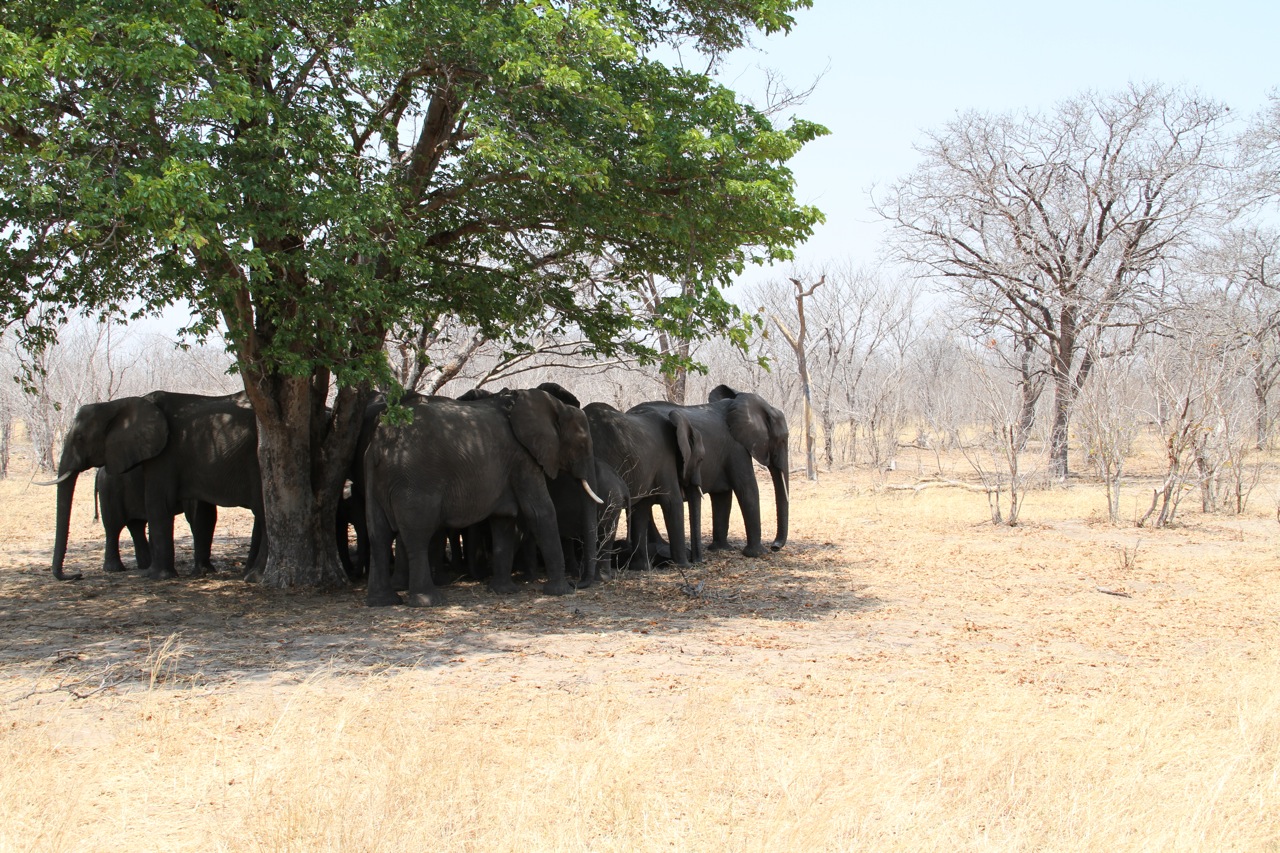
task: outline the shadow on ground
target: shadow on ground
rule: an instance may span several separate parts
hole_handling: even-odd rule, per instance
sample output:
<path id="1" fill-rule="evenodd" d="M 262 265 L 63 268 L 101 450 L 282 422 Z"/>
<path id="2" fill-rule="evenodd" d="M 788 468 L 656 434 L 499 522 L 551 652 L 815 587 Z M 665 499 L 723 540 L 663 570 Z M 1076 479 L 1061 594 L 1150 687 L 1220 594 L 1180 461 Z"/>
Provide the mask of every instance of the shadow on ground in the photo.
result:
<path id="1" fill-rule="evenodd" d="M 612 581 L 563 597 L 544 596 L 531 584 L 512 596 L 497 597 L 479 582 L 459 582 L 447 588 L 448 604 L 435 609 L 366 608 L 359 586 L 327 594 L 274 592 L 239 580 L 248 539 L 226 538 L 215 543 L 214 562 L 222 571 L 209 577 L 152 582 L 135 571 L 109 575 L 100 570 L 101 550 L 91 544 L 69 550 L 66 569 L 84 574 L 80 581 L 59 582 L 52 580 L 44 550 L 9 549 L 0 576 L 0 668 L 15 676 L 77 692 L 164 678 L 212 683 L 279 678 L 299 679 L 320 671 L 348 674 L 440 666 L 465 656 L 511 654 L 544 637 L 632 632 L 649 636 L 728 628 L 744 620 L 796 623 L 878 607 L 877 599 L 859 594 L 864 567 L 850 565 L 838 546 L 798 540 L 765 559 L 748 559 L 736 551 L 709 554 L 707 562 L 688 570 L 660 569 L 622 573 Z M 189 544 L 177 553 L 180 572 L 191 567 Z"/>

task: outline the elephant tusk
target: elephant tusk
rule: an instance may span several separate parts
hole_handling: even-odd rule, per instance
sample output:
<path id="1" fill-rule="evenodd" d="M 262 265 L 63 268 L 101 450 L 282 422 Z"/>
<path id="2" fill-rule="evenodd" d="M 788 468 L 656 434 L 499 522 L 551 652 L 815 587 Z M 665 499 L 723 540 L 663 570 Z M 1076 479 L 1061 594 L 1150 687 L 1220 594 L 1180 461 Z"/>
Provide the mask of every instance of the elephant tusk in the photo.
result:
<path id="1" fill-rule="evenodd" d="M 789 503 L 790 499 L 789 494 L 789 489 L 788 478 L 784 475 L 781 479 L 782 481 L 783 493 L 785 500 Z"/>
<path id="2" fill-rule="evenodd" d="M 603 505 L 604 501 L 599 496 L 594 493 L 589 484 L 584 478 L 580 480 L 584 490 L 593 501 L 598 504 Z"/>
<path id="3" fill-rule="evenodd" d="M 48 481 L 32 481 L 32 484 L 40 486 L 47 486 L 58 485 L 74 475 L 77 472 L 71 471 L 67 471 L 56 478 L 56 479 Z"/>

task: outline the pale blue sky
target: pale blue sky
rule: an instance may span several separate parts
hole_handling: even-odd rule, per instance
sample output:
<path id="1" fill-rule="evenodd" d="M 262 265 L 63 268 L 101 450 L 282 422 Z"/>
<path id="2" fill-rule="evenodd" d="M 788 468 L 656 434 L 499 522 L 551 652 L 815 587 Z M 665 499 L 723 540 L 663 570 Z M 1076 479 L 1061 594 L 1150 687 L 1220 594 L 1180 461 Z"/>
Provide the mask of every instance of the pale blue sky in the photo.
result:
<path id="1" fill-rule="evenodd" d="M 847 256 L 870 261 L 885 229 L 868 209 L 868 188 L 906 174 L 917 160 L 912 146 L 930 129 L 969 109 L 994 112 L 1044 108 L 1088 89 L 1112 92 L 1132 82 L 1186 86 L 1228 105 L 1243 120 L 1264 106 L 1268 92 L 1280 85 L 1280 2 L 1221 1 L 1215 2 L 1096 0 L 1060 4 L 999 2 L 916 2 L 854 3 L 847 0 L 815 0 L 814 8 L 799 12 L 792 35 L 757 39 L 757 49 L 733 56 L 722 77 L 726 83 L 747 94 L 760 84 L 759 65 L 775 68 L 796 86 L 805 85 L 830 64 L 816 92 L 798 114 L 827 126 L 833 134 L 810 144 L 793 162 L 799 200 L 822 208 L 828 220 L 797 254 L 798 261 L 814 263 Z M 780 276 L 780 271 L 752 271 L 743 281 Z"/>

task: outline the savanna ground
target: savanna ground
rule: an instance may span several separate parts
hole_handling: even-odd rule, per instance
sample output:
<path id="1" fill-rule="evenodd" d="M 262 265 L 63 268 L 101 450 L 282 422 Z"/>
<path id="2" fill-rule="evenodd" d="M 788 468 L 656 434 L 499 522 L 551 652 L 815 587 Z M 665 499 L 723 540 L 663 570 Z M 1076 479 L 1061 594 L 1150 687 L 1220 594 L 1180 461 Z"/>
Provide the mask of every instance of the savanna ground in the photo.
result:
<path id="1" fill-rule="evenodd" d="M 1280 850 L 1280 531 L 1275 476 L 1263 479 L 1245 516 L 1202 516 L 1188 494 L 1178 527 L 1158 531 L 1106 525 L 1102 489 L 1085 481 L 1029 494 L 1019 528 L 992 527 L 984 497 L 960 489 L 884 490 L 934 466 L 908 450 L 893 475 L 833 471 L 814 484 L 794 475 L 791 542 L 761 561 L 718 553 L 692 572 L 638 572 L 562 599 L 524 592 L 501 599 L 472 584 L 456 584 L 440 610 L 365 609 L 361 590 L 323 596 L 272 592 L 243 584 L 232 570 L 247 550 L 248 518 L 224 510 L 213 554 L 225 571 L 210 579 L 157 582 L 101 572 L 101 528 L 92 519 L 91 478 L 81 478 L 68 563 L 84 580 L 57 584 L 49 576 L 54 494 L 14 478 L 0 484 L 0 850 L 912 850 L 1003 849 Z M 1141 513 L 1151 496 L 1141 477 L 1125 487 L 1125 514 Z M 180 541 L 180 568 L 190 560 L 189 538 Z"/>

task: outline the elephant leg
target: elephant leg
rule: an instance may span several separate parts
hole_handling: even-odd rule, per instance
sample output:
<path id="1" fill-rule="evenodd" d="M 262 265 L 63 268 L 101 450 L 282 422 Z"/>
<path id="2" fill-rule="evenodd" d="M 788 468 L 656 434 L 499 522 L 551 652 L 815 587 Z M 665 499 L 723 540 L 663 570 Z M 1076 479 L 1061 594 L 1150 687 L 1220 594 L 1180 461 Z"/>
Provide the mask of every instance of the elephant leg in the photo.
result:
<path id="1" fill-rule="evenodd" d="M 184 513 L 193 536 L 193 557 L 194 569 L 193 576 L 202 576 L 216 571 L 211 561 L 211 547 L 217 516 L 217 509 L 215 505 L 203 502 L 185 502 Z"/>
<path id="2" fill-rule="evenodd" d="M 133 544 L 135 559 L 138 569 L 145 571 L 149 570 L 152 560 L 151 548 L 146 535 L 147 529 L 145 520 L 136 519 L 127 522 L 126 526 L 129 531 Z M 122 564 L 119 569 L 107 569 L 111 571 L 124 571 Z M 118 532 L 116 538 L 117 557 L 118 555 Z M 109 536 L 108 543 L 112 541 Z"/>
<path id="3" fill-rule="evenodd" d="M 104 572 L 122 572 L 126 570 L 119 551 L 119 539 L 122 527 L 114 523 L 109 523 L 104 512 L 103 523 L 105 536 L 103 566 Z M 145 522 L 136 522 L 142 526 L 145 531 Z M 133 531 L 131 526 L 130 531 L 132 536 Z"/>
<path id="4" fill-rule="evenodd" d="M 729 491 L 710 493 L 713 521 L 712 531 L 713 535 L 709 551 L 729 550 L 728 531 L 732 505 L 733 494 Z"/>
<path id="5" fill-rule="evenodd" d="M 394 590 L 401 591 L 409 589 L 411 582 L 411 569 L 407 549 L 402 535 L 396 535 L 394 543 L 391 566 L 392 570 L 391 577 L 391 583 Z"/>
<path id="6" fill-rule="evenodd" d="M 104 572 L 122 572 L 126 570 L 119 551 L 119 543 L 120 529 L 112 530 L 104 526 L 105 537 L 103 567 Z"/>
<path id="7" fill-rule="evenodd" d="M 755 477 L 754 469 L 748 459 L 744 467 L 735 466 L 731 473 L 732 492 L 738 501 L 748 542 L 741 552 L 747 557 L 761 557 L 769 552 L 762 542 L 759 486 Z"/>
<path id="8" fill-rule="evenodd" d="M 687 489 L 686 502 L 688 509 L 690 536 L 689 542 L 691 562 L 697 564 L 705 561 L 701 536 L 701 517 L 702 495 L 700 488 L 696 486 L 691 486 Z"/>
<path id="9" fill-rule="evenodd" d="M 642 570 L 650 569 L 647 528 L 649 516 L 651 512 L 651 504 L 647 502 L 639 502 L 627 509 L 627 554 L 626 564 L 628 568 L 638 568 Z"/>
<path id="10" fill-rule="evenodd" d="M 543 593 L 551 595 L 564 595 L 572 592 L 572 587 L 568 584 L 565 574 L 565 561 L 560 539 L 556 514 L 553 506 L 545 491 L 540 497 L 535 493 L 533 497 L 521 501 L 521 514 L 533 536 L 544 560 L 548 580 L 542 587 Z"/>
<path id="11" fill-rule="evenodd" d="M 369 537 L 369 554 L 370 558 L 366 596 L 366 605 L 372 607 L 388 606 L 401 603 L 400 597 L 393 589 L 391 583 L 391 565 L 393 532 L 386 514 L 375 500 L 369 500 L 367 507 L 367 530 Z"/>
<path id="12" fill-rule="evenodd" d="M 652 566 L 659 566 L 672 562 L 671 550 L 669 543 L 663 539 L 654 520 L 652 506 L 646 512 L 643 522 L 645 526 L 648 549 Z"/>
<path id="13" fill-rule="evenodd" d="M 157 515 L 152 514 L 148 521 L 148 527 L 151 534 L 152 562 L 147 576 L 152 579 L 163 579 L 176 578 L 177 574 L 174 565 L 174 515 L 166 509 Z"/>
<path id="14" fill-rule="evenodd" d="M 518 587 L 512 579 L 512 566 L 514 557 L 516 530 L 516 521 L 514 517 L 506 516 L 494 516 L 489 519 L 488 525 L 491 537 L 491 575 L 488 583 L 491 590 L 499 594 L 510 594 L 517 591 Z"/>
<path id="15" fill-rule="evenodd" d="M 400 552 L 397 563 L 408 566 L 408 594 L 405 603 L 412 607 L 438 606 L 445 603 L 444 594 L 435 586 L 432 575 L 432 567 L 437 558 L 443 558 L 443 536 L 439 536 L 435 530 L 420 530 L 402 531 L 397 540 L 397 548 Z"/>
<path id="16" fill-rule="evenodd" d="M 515 545 L 513 560 L 513 574 L 518 574 L 523 577 L 525 581 L 531 583 L 537 581 L 538 571 L 538 552 L 536 544 L 531 535 L 517 536 L 518 541 Z"/>
<path id="17" fill-rule="evenodd" d="M 671 552 L 671 558 L 675 566 L 679 568 L 689 568 L 688 554 L 685 535 L 684 500 L 679 488 L 674 488 L 661 497 L 661 504 Z"/>
<path id="18" fill-rule="evenodd" d="M 265 522 L 264 513 L 260 511 L 255 511 L 249 551 L 246 561 L 246 571 L 243 579 L 248 582 L 257 582 L 261 580 L 266 561 Z"/>
<path id="19" fill-rule="evenodd" d="M 575 578 L 575 587 L 580 589 L 590 586 L 591 578 L 589 571 L 584 578 L 578 554 L 578 540 L 566 539 L 561 539 L 561 546 L 564 557 L 566 578 Z"/>

